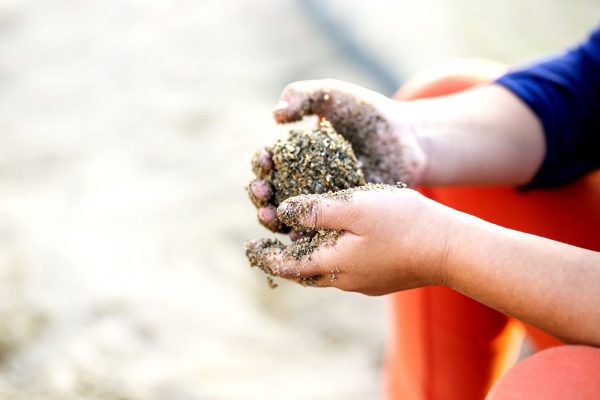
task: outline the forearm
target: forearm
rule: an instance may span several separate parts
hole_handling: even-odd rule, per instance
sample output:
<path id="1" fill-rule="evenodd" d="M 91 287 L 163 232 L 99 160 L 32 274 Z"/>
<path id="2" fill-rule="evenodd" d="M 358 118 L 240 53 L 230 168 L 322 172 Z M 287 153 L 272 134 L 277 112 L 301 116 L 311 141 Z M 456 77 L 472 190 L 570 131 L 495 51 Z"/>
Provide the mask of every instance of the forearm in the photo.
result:
<path id="1" fill-rule="evenodd" d="M 426 155 L 426 167 L 419 183 L 427 185 L 494 184 L 521 185 L 530 181 L 540 167 L 545 154 L 545 142 L 541 124 L 535 115 L 520 99 L 503 87 L 493 85 L 480 87 L 453 95 L 404 103 L 405 110 L 415 122 L 411 128 Z"/>
<path id="2" fill-rule="evenodd" d="M 567 341 L 572 342 L 600 345 L 600 254 L 543 238 L 503 228 L 464 214 L 460 214 L 461 227 L 451 239 L 450 252 L 446 269 L 447 284 L 454 289 L 491 307 L 520 319 L 549 332 Z"/>

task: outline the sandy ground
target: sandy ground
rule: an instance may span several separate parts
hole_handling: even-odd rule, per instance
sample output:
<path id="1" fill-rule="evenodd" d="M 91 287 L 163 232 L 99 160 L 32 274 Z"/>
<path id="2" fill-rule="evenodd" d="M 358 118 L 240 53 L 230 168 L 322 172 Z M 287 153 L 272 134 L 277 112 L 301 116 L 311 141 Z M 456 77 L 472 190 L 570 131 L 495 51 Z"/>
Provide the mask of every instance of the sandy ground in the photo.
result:
<path id="1" fill-rule="evenodd" d="M 302 10 L 303 2 L 186 0 L 40 1 L 0 1 L 0 399 L 371 399 L 380 397 L 380 371 L 385 339 L 385 300 L 327 290 L 309 289 L 286 284 L 269 291 L 261 273 L 248 268 L 241 249 L 244 239 L 267 235 L 258 225 L 242 187 L 250 179 L 249 160 L 253 150 L 283 133 L 271 122 L 270 111 L 281 88 L 291 80 L 334 76 L 384 91 L 378 80 L 353 64 Z M 322 2 L 399 77 L 452 57 L 483 56 L 514 64 L 558 49 L 581 37 L 595 24 L 600 6 L 597 1 L 442 1 L 338 1 Z"/>

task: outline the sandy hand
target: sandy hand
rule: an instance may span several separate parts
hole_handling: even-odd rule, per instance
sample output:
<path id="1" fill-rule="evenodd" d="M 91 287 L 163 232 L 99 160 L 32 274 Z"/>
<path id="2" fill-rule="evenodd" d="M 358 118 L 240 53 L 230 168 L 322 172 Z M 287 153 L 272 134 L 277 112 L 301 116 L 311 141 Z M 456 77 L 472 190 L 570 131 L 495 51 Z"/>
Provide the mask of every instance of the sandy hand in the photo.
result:
<path id="1" fill-rule="evenodd" d="M 402 103 L 356 85 L 340 81 L 327 79 L 323 80 L 303 81 L 292 83 L 284 89 L 274 110 L 274 117 L 277 123 L 284 123 L 297 121 L 308 115 L 316 115 L 330 121 L 337 132 L 343 136 L 351 143 L 357 158 L 362 162 L 367 182 L 392 184 L 403 182 L 412 185 L 417 182 L 424 170 L 425 157 L 412 133 L 411 128 L 402 109 Z"/>
<path id="2" fill-rule="evenodd" d="M 331 194 L 295 196 L 285 201 L 278 207 L 278 217 L 293 228 L 310 228 L 318 231 L 322 238 L 303 239 L 288 246 L 273 238 L 246 242 L 246 253 L 251 263 L 269 274 L 322 287 L 332 286 L 344 290 L 376 295 L 432 284 L 440 284 L 444 273 L 443 269 L 448 253 L 446 245 L 452 232 L 453 220 L 449 209 L 426 198 L 415 191 L 399 186 L 369 184 L 364 186 Z"/>

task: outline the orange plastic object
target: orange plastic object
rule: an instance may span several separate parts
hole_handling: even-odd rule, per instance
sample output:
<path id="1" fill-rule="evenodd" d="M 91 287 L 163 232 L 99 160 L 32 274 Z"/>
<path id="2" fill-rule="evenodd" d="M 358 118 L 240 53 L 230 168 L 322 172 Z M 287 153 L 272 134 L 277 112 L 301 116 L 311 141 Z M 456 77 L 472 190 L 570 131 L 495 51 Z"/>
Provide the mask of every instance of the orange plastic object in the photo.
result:
<path id="1" fill-rule="evenodd" d="M 600 396 L 600 349 L 586 346 L 560 346 L 536 354 L 524 360 L 511 369 L 494 387 L 486 399 L 491 400 L 529 400 L 533 399 L 556 400 L 560 399 L 579 400 L 597 400 Z"/>

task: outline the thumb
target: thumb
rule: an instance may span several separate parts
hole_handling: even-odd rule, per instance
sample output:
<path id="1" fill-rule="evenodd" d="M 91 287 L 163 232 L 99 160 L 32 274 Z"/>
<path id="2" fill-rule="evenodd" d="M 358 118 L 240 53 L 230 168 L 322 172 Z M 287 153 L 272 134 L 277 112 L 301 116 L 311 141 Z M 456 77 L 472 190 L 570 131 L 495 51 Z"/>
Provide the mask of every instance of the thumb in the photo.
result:
<path id="1" fill-rule="evenodd" d="M 321 228 L 336 230 L 342 230 L 352 232 L 351 225 L 356 211 L 352 201 L 348 201 L 342 198 L 337 198 L 327 194 L 310 194 L 292 197 L 287 199 L 279 205 L 277 212 L 278 218 L 287 225 L 298 231 Z"/>

